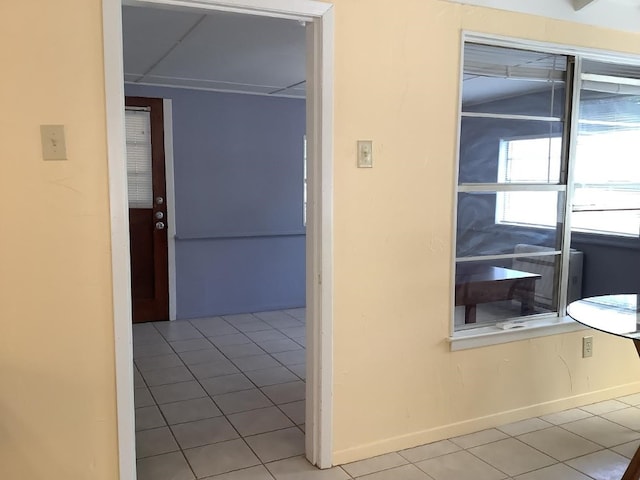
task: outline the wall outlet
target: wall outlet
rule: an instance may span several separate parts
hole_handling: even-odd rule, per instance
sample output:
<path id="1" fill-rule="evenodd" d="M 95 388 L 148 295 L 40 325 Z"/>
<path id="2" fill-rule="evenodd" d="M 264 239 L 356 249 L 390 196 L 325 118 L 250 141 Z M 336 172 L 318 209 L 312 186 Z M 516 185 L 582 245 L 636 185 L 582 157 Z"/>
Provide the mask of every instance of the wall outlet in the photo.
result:
<path id="1" fill-rule="evenodd" d="M 593 337 L 591 336 L 585 336 L 587 337 L 583 337 L 582 350 L 582 354 L 583 358 L 592 357 L 593 353 Z"/>

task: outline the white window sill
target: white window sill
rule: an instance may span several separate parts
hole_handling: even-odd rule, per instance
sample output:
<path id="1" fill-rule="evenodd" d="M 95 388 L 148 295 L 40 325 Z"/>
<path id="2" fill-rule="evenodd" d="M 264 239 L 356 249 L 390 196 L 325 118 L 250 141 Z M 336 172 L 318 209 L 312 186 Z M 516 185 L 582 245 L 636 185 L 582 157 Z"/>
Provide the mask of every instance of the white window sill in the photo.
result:
<path id="1" fill-rule="evenodd" d="M 490 326 L 482 327 L 456 332 L 448 339 L 450 344 L 450 350 L 455 351 L 476 348 L 522 340 L 583 330 L 588 328 L 576 322 L 566 315 L 565 317 L 557 317 L 524 321 L 521 326 L 512 329 L 504 330 L 496 326 Z"/>

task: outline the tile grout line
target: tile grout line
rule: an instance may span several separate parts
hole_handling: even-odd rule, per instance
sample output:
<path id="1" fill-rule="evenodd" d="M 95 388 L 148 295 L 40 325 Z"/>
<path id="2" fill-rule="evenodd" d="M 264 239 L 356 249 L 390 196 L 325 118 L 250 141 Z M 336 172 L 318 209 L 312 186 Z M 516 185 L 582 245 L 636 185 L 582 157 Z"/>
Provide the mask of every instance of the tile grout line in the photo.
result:
<path id="1" fill-rule="evenodd" d="M 212 345 L 213 349 L 217 350 L 222 356 L 238 368 L 240 372 L 248 381 L 252 383 L 259 392 L 272 403 L 272 407 L 263 407 L 266 408 L 271 408 L 275 406 L 281 413 L 293 423 L 293 427 L 287 427 L 280 429 L 273 430 L 259 433 L 254 435 L 244 436 L 240 433 L 236 427 L 230 420 L 228 416 L 217 403 L 202 384 L 200 380 L 194 373 L 191 369 L 189 365 L 184 361 L 180 355 L 180 354 L 185 352 L 177 352 L 174 347 L 168 339 L 159 331 L 160 335 L 166 340 L 169 347 L 173 350 L 175 355 L 179 358 L 183 365 L 190 373 L 203 390 L 209 396 L 200 398 L 210 398 L 214 404 L 219 409 L 222 414 L 222 416 L 231 426 L 238 436 L 238 440 L 240 438 L 258 460 L 264 466 L 265 464 L 260 458 L 257 453 L 246 440 L 246 438 L 250 438 L 254 436 L 261 435 L 265 433 L 270 433 L 276 431 L 292 428 L 296 428 L 301 431 L 302 431 L 300 427 L 283 411 L 279 408 L 277 404 L 262 391 L 260 387 L 247 376 L 245 371 L 244 371 L 235 364 L 231 358 L 230 358 L 214 344 L 211 342 L 210 338 L 205 335 L 203 331 L 189 321 L 186 321 Z M 165 420 L 167 427 L 171 433 L 177 445 L 195 477 L 198 478 L 193 467 L 189 461 L 185 451 L 185 450 L 189 450 L 184 448 L 177 440 L 173 431 L 162 411 L 159 407 L 157 400 L 152 392 L 151 394 L 154 400 L 158 409 Z M 290 370 L 276 358 L 275 358 L 267 352 L 264 353 L 272 358 L 288 371 Z M 251 341 L 251 343 L 257 346 L 262 350 L 262 348 L 258 345 L 243 332 L 237 329 L 237 330 Z M 225 442 L 223 441 L 217 442 L 200 446 L 201 447 L 215 444 Z M 233 328 L 237 328 L 229 322 L 223 318 L 223 320 Z M 294 455 L 294 456 L 281 459 L 277 460 L 285 460 L 288 458 L 293 458 L 299 455 Z M 300 378 L 292 372 L 291 372 L 296 378 Z M 256 409 L 244 411 L 246 412 L 256 410 Z M 186 383 L 184 382 L 174 382 L 177 383 Z M 243 412 L 234 412 L 237 413 L 245 413 Z M 281 333 L 286 336 L 282 331 Z M 145 385 L 147 384 L 145 379 Z M 186 382 L 194 381 L 190 380 Z M 271 474 L 270 470 L 269 472 L 270 476 Z M 209 350 L 207 349 L 201 349 L 204 350 Z M 231 393 L 236 393 L 234 392 L 228 392 Z M 186 423 L 191 423 L 189 422 L 183 422 Z M 197 447 L 191 447 L 194 448 L 199 448 Z"/>

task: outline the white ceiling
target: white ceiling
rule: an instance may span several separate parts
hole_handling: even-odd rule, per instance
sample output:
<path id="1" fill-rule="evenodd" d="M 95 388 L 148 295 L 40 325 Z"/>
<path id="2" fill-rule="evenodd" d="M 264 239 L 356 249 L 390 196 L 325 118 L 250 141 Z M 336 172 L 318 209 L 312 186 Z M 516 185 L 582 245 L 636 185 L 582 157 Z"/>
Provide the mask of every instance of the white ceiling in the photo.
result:
<path id="1" fill-rule="evenodd" d="M 298 21 L 214 11 L 206 14 L 154 8 L 125 6 L 123 10 L 124 67 L 125 82 L 145 84 L 262 94 L 305 98 L 305 28 Z M 640 31 L 640 0 L 447 0 L 454 2 L 510 10 L 626 30 Z M 495 95 L 495 86 L 485 78 L 476 76 L 465 79 L 465 102 L 485 100 Z M 532 87 L 529 82 L 512 81 L 501 84 L 502 95 L 511 95 Z"/>
<path id="2" fill-rule="evenodd" d="M 640 32 L 640 0 L 445 0 L 450 2 L 474 5 L 531 14 L 614 29 L 636 32 Z"/>
<path id="3" fill-rule="evenodd" d="M 123 12 L 124 69 L 125 82 L 165 86 L 172 86 L 296 97 L 305 98 L 305 69 L 306 39 L 305 28 L 298 21 L 214 11 L 209 14 L 189 13 L 173 10 L 124 6 Z"/>

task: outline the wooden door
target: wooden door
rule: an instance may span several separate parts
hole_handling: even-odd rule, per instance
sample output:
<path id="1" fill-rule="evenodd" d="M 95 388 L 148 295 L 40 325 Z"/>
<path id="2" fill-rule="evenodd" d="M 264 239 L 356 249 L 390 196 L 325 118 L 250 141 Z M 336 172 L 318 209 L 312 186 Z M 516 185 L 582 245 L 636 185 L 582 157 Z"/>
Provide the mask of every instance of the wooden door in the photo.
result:
<path id="1" fill-rule="evenodd" d="M 127 147 L 127 169 L 129 202 L 132 308 L 133 323 L 169 319 L 167 223 L 165 167 L 163 103 L 162 99 L 135 97 L 125 97 L 125 116 Z"/>

